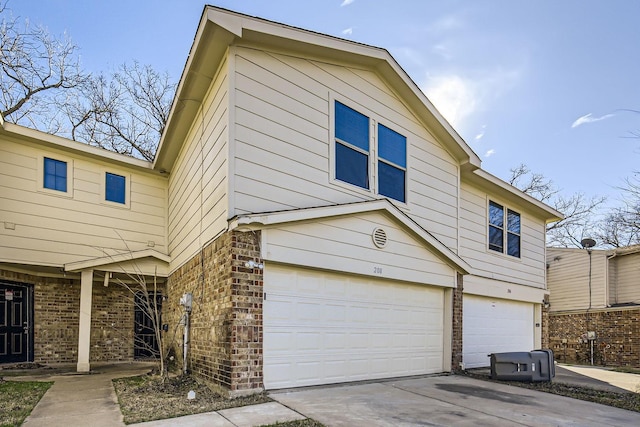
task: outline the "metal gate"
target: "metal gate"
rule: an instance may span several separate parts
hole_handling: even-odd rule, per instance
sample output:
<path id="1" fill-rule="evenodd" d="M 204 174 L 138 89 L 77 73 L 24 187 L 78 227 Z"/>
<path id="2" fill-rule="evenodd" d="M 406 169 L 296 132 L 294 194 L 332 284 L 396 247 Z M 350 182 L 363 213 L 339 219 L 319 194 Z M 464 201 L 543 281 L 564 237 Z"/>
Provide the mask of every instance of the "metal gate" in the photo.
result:
<path id="1" fill-rule="evenodd" d="M 135 309 L 134 314 L 135 318 L 134 345 L 134 358 L 138 359 L 151 358 L 159 358 L 159 347 L 156 335 L 156 327 L 160 327 L 161 323 L 159 318 L 156 326 L 150 314 L 155 310 L 154 303 L 159 313 L 161 312 L 162 304 L 162 297 L 161 293 L 148 292 L 148 299 L 142 291 L 135 294 Z"/>

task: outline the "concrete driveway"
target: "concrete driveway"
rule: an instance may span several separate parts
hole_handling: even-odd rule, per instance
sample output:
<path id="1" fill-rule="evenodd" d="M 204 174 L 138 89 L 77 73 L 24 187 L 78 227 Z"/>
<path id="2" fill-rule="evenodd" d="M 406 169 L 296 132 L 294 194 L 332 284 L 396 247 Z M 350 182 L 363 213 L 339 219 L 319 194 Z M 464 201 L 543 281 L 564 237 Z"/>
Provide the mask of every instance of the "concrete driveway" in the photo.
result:
<path id="1" fill-rule="evenodd" d="M 272 398 L 306 416 L 317 420 L 328 426 L 538 426 L 640 426 L 640 413 L 633 412 L 508 385 L 487 382 L 460 376 L 435 376 L 364 384 L 311 388 L 300 390 L 279 391 L 270 393 Z"/>

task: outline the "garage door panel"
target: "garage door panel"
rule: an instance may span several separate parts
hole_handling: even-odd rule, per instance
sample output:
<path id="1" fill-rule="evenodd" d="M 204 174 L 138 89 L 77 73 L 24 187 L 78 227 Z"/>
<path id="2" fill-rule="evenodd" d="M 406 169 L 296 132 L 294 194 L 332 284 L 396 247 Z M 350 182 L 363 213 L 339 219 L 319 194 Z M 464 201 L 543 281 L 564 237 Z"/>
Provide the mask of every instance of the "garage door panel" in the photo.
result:
<path id="1" fill-rule="evenodd" d="M 501 352 L 524 351 L 532 351 L 534 344 L 534 304 L 522 302 L 488 298 L 484 297 L 465 295 L 463 303 L 463 358 L 466 368 L 484 367 L 490 365 L 488 354 Z"/>
<path id="2" fill-rule="evenodd" d="M 334 273 L 310 272 L 300 269 L 290 269 L 280 266 L 269 265 L 265 272 L 265 292 L 268 297 L 264 304 L 264 369 L 265 387 L 269 389 L 441 372 L 443 368 L 443 289 L 424 286 L 399 284 L 387 281 L 342 276 Z M 281 283 L 292 287 L 287 290 Z"/>

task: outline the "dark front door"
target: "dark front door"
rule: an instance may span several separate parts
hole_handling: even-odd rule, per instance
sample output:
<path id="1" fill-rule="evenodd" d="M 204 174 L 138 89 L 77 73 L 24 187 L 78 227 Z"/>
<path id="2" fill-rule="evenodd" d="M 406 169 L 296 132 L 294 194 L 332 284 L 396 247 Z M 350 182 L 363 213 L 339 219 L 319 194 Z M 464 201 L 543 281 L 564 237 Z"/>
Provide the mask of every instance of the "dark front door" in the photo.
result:
<path id="1" fill-rule="evenodd" d="M 155 358 L 159 357 L 159 348 L 153 318 L 155 309 L 154 304 L 156 304 L 158 313 L 161 312 L 162 299 L 160 293 L 155 294 L 151 291 L 146 298 L 144 292 L 137 292 L 135 296 L 135 335 L 134 356 L 136 359 L 145 358 Z M 160 318 L 158 318 L 157 327 L 160 328 Z"/>
<path id="2" fill-rule="evenodd" d="M 33 294 L 32 287 L 26 284 L 7 281 L 0 281 L 0 363 L 10 363 L 29 362 L 33 361 Z"/>

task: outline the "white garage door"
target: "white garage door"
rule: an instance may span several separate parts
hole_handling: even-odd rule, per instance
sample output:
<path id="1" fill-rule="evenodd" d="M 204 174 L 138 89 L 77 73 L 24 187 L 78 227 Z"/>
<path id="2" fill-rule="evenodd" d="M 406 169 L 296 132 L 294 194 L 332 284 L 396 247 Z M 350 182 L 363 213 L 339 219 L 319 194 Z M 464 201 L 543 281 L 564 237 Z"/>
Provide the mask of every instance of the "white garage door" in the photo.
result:
<path id="1" fill-rule="evenodd" d="M 530 351 L 534 349 L 534 304 L 521 302 L 467 295 L 464 295 L 463 304 L 463 360 L 466 368 L 486 367 L 490 365 L 490 359 L 487 355 L 492 353 L 522 351 Z"/>
<path id="2" fill-rule="evenodd" d="M 264 305 L 264 388 L 272 389 L 441 372 L 443 368 L 443 291 L 437 288 L 279 266 L 269 265 L 265 269 L 264 289 L 266 294 Z"/>

